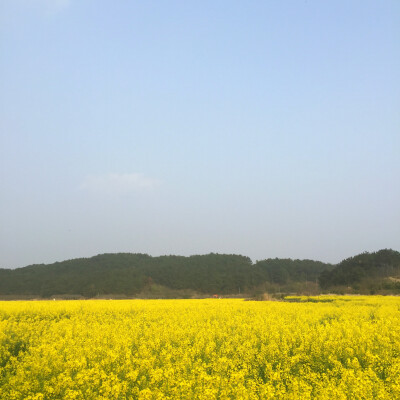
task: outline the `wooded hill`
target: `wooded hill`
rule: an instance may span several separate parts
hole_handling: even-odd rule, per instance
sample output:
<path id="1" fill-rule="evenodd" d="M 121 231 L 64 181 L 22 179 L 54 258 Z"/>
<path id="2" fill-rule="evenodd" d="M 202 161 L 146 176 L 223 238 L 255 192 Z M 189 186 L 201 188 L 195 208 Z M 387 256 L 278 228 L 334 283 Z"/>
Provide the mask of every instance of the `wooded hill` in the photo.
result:
<path id="1" fill-rule="evenodd" d="M 390 249 L 386 249 L 371 253 L 365 252 L 356 256 L 345 259 L 332 270 L 326 270 L 322 272 L 319 281 L 320 285 L 322 289 L 332 289 L 335 291 L 347 292 L 352 291 L 356 293 L 374 294 L 375 293 L 391 293 L 400 294 L 400 253 Z"/>
<path id="2" fill-rule="evenodd" d="M 90 258 L 75 259 L 47 265 L 33 265 L 13 270 L 9 269 L 0 269 L 0 296 L 8 298 L 28 297 L 32 298 L 67 297 L 147 297 L 151 298 L 192 297 L 207 295 L 244 295 L 253 296 L 258 293 L 296 293 L 315 294 L 323 290 L 332 292 L 389 293 L 400 293 L 400 253 L 392 250 L 381 250 L 375 253 L 363 253 L 345 260 L 335 266 L 313 260 L 267 259 L 254 263 L 247 257 L 239 255 L 211 254 L 186 257 L 180 256 L 166 256 L 154 257 L 144 254 L 119 253 L 98 255 Z"/>
<path id="3" fill-rule="evenodd" d="M 293 290 L 306 282 L 316 282 L 321 272 L 332 268 L 330 264 L 309 260 L 271 259 L 260 261 L 254 264 L 248 257 L 237 255 L 224 255 L 220 254 L 196 255 L 188 257 L 178 256 L 166 256 L 154 257 L 144 254 L 119 253 L 98 255 L 90 258 L 83 258 L 54 263 L 49 265 L 33 265 L 13 270 L 0 269 L 0 295 L 29 296 L 46 298 L 61 295 L 80 295 L 86 297 L 117 295 L 149 297 L 188 297 L 205 294 L 234 295 L 247 294 L 253 291 L 278 291 L 284 288 Z"/>

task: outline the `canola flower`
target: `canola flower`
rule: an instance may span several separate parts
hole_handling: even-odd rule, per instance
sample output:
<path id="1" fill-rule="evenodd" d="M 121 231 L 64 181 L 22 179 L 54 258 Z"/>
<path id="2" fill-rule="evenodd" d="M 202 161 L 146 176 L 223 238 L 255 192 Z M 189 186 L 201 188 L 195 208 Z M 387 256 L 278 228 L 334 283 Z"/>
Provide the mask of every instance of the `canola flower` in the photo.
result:
<path id="1" fill-rule="evenodd" d="M 0 302 L 0 399 L 12 400 L 171 399 L 287 399 L 291 400 L 324 399 L 400 399 L 400 297 L 324 296 L 316 298 L 288 298 L 289 302 L 257 302 L 234 299 L 180 300 L 165 300 Z"/>

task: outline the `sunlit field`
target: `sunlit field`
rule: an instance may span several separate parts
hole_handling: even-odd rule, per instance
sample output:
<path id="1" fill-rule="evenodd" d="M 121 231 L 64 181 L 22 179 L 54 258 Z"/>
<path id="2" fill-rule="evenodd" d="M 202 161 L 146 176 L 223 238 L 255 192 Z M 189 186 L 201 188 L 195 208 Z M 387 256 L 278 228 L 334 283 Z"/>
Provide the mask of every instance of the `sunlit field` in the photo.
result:
<path id="1" fill-rule="evenodd" d="M 0 302 L 0 399 L 49 399 L 220 399 L 400 399 L 400 297 L 347 297 L 291 298 L 292 302 L 259 302 L 225 299 L 192 300 L 72 301 L 20 302 Z"/>

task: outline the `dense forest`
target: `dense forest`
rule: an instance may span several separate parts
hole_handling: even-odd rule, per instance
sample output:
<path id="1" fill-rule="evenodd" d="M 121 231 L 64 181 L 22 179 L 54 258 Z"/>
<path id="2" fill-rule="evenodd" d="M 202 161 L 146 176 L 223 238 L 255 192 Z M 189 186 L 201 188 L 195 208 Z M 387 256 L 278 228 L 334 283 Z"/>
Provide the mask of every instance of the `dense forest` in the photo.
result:
<path id="1" fill-rule="evenodd" d="M 151 298 L 192 297 L 216 294 L 220 295 L 253 296 L 258 293 L 304 293 L 315 294 L 321 290 L 330 291 L 383 291 L 400 292 L 400 253 L 392 250 L 382 250 L 375 253 L 365 253 L 346 259 L 336 266 L 312 260 L 268 259 L 254 263 L 247 257 L 239 255 L 213 254 L 189 256 L 167 256 L 153 257 L 146 254 L 138 254 L 124 253 L 99 255 L 89 258 L 74 259 L 47 265 L 33 265 L 13 270 L 9 269 L 0 269 L 0 296 L 7 298 L 24 297 L 38 298 L 61 297 L 71 298 L 86 297 L 147 297 Z"/>
<path id="2" fill-rule="evenodd" d="M 365 252 L 356 256 L 345 259 L 332 270 L 326 270 L 322 272 L 319 278 L 319 282 L 322 289 L 334 289 L 335 291 L 373 294 L 376 293 L 400 293 L 400 253 L 389 249 L 385 249 L 371 253 Z"/>

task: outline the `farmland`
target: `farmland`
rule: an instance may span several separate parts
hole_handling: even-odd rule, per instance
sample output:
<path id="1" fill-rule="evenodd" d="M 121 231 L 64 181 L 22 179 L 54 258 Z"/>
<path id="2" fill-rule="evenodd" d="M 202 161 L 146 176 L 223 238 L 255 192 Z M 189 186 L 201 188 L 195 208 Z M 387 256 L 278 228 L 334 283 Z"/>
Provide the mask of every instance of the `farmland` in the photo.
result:
<path id="1" fill-rule="evenodd" d="M 312 298 L 290 298 L 283 302 L 259 302 L 236 299 L 177 300 L 109 300 L 0 302 L 0 398 L 13 400 L 82 399 L 331 399 L 400 399 L 400 297 L 361 296 L 321 297 Z"/>

